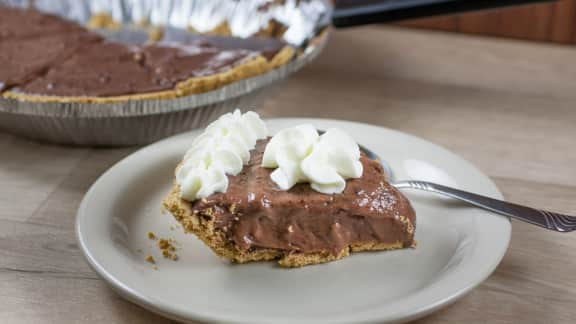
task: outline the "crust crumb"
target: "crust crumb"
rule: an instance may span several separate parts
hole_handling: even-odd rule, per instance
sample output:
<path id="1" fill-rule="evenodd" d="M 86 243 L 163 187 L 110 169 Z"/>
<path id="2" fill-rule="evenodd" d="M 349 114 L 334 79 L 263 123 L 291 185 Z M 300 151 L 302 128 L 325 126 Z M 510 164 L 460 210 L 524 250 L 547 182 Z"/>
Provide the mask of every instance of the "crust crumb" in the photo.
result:
<path id="1" fill-rule="evenodd" d="M 89 19 L 88 23 L 88 27 L 94 29 L 102 29 L 117 30 L 121 29 L 121 25 L 119 22 L 115 21 L 113 17 L 108 13 L 100 12 L 95 14 Z"/>
<path id="2" fill-rule="evenodd" d="M 175 247 L 170 240 L 164 239 L 160 239 L 158 242 L 158 247 L 162 250 L 175 251 Z"/>
<path id="3" fill-rule="evenodd" d="M 164 37 L 165 32 L 165 28 L 160 26 L 154 26 L 149 29 L 148 32 L 149 41 L 152 42 L 157 42 L 161 41 Z"/>
<path id="4" fill-rule="evenodd" d="M 177 254 L 175 253 L 176 249 L 175 245 L 176 241 L 172 239 L 164 239 L 162 238 L 158 240 L 158 246 L 162 252 L 162 256 L 167 259 L 174 261 L 177 261 L 179 258 Z"/>
<path id="5" fill-rule="evenodd" d="M 145 258 L 146 261 L 152 264 L 156 264 L 156 262 L 153 256 L 151 255 L 147 255 Z"/>
<path id="6" fill-rule="evenodd" d="M 401 216 L 403 215 L 399 216 L 399 219 L 405 227 L 407 232 L 411 234 L 413 234 L 415 229 L 414 226 L 410 220 L 405 216 Z"/>

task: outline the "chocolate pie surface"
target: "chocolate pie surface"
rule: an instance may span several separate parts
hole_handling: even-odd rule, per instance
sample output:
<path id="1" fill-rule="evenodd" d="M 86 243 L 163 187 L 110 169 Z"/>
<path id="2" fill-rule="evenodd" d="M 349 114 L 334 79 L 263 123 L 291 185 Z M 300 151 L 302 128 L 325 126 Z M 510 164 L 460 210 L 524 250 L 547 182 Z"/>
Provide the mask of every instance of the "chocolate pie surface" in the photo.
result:
<path id="1" fill-rule="evenodd" d="M 242 263 L 253 261 L 276 260 L 282 267 L 296 267 L 336 260 L 347 256 L 352 252 L 414 247 L 415 213 L 408 199 L 386 181 L 384 172 L 380 164 L 362 155 L 361 160 L 364 170 L 361 178 L 348 180 L 343 193 L 327 195 L 312 190 L 308 184 L 299 184 L 288 191 L 281 191 L 270 178 L 271 170 L 260 167 L 267 140 L 260 140 L 252 151 L 250 161 L 237 176 L 230 176 L 227 192 L 213 194 L 207 198 L 190 202 L 180 198 L 179 188 L 176 184 L 162 205 L 182 224 L 185 231 L 196 235 L 217 254 L 234 262 Z"/>
<path id="2" fill-rule="evenodd" d="M 294 50 L 284 42 L 275 40 L 248 39 L 191 35 L 178 42 L 131 45 L 106 41 L 96 33 L 66 19 L 29 9 L 16 9 L 0 5 L 0 92 L 5 97 L 26 101 L 41 102 L 114 102 L 135 99 L 150 99 L 171 98 L 209 91 L 233 82 L 264 73 L 289 61 L 293 56 Z"/>

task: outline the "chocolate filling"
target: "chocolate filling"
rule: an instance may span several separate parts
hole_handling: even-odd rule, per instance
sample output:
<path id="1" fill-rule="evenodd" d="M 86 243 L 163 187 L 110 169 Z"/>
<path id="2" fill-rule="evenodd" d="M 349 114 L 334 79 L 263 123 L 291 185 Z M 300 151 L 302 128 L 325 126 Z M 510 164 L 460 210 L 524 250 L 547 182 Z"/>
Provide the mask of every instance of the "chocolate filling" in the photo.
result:
<path id="1" fill-rule="evenodd" d="M 214 194 L 205 199 L 191 203 L 191 207 L 204 217 L 214 219 L 215 229 L 224 232 L 231 242 L 242 250 L 249 250 L 257 248 L 269 248 L 295 252 L 315 252 L 328 251 L 335 256 L 349 245 L 371 243 L 394 244 L 399 242 L 404 247 L 410 247 L 414 244 L 415 213 L 406 197 L 384 180 L 385 176 L 381 165 L 363 155 L 361 159 L 364 169 L 362 178 L 349 180 L 343 193 L 330 195 L 319 193 L 310 188 L 309 184 L 299 184 L 288 191 L 281 191 L 270 179 L 271 169 L 261 168 L 261 161 L 267 140 L 260 140 L 252 154 L 250 161 L 239 175 L 229 177 L 229 184 L 227 192 Z"/>
<path id="2" fill-rule="evenodd" d="M 216 74 L 223 72 L 239 64 L 249 58 L 257 55 L 257 52 L 239 49 L 233 50 L 221 50 L 213 48 L 194 45 L 176 45 L 172 44 L 172 47 L 164 46 L 148 46 L 143 49 L 143 53 L 146 64 L 154 69 L 155 73 L 161 78 L 175 82 L 182 81 L 192 77 L 198 77 Z"/>
<path id="3" fill-rule="evenodd" d="M 32 38 L 45 35 L 64 34 L 74 32 L 88 32 L 79 25 L 56 16 L 39 12 L 32 9 L 23 9 L 8 7 L 0 5 L 0 41 L 8 39 L 15 39 Z"/>
<path id="4" fill-rule="evenodd" d="M 65 60 L 81 47 L 88 44 L 100 41 L 100 37 L 96 35 L 81 32 L 81 33 L 58 34 L 52 35 L 39 36 L 35 38 L 9 39 L 0 41 L 0 85 L 0 92 L 3 88 L 7 88 L 20 85 L 39 77 L 48 71 L 52 65 L 56 65 Z"/>
<path id="5" fill-rule="evenodd" d="M 19 90 L 26 93 L 32 93 L 63 96 L 95 96 L 100 97 L 121 95 L 129 93 L 141 93 L 159 91 L 173 87 L 174 83 L 164 83 L 156 77 L 152 70 L 144 66 L 137 48 L 131 48 L 122 44 L 110 43 L 107 42 L 87 45 L 64 62 L 51 68 L 46 74 L 22 86 Z"/>
<path id="6" fill-rule="evenodd" d="M 0 6 L 0 88 L 0 92 L 13 88 L 18 91 L 30 94 L 65 96 L 84 96 L 105 97 L 154 92 L 173 89 L 177 83 L 195 77 L 213 75 L 230 70 L 250 58 L 259 55 L 272 59 L 286 44 L 278 40 L 257 38 L 243 39 L 239 38 L 196 35 L 185 33 L 174 43 L 143 46 L 133 46 L 120 43 L 106 42 L 98 35 L 74 23 L 58 17 L 29 9 L 22 9 Z"/>

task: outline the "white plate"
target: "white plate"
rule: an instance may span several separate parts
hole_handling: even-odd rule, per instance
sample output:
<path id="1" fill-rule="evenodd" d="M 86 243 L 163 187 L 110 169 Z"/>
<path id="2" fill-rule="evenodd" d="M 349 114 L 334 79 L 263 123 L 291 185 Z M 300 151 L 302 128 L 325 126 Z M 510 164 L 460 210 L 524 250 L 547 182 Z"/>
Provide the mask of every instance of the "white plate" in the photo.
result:
<path id="1" fill-rule="evenodd" d="M 181 229 L 171 230 L 170 226 L 176 224 L 172 216 L 161 213 L 161 200 L 170 190 L 174 168 L 198 131 L 180 135 L 149 146 L 124 159 L 102 175 L 85 196 L 77 215 L 77 234 L 81 249 L 94 269 L 117 291 L 130 300 L 153 311 L 178 320 L 202 320 L 247 323 L 326 323 L 404 321 L 420 317 L 452 302 L 483 281 L 498 265 L 508 246 L 511 226 L 507 218 L 472 208 L 425 193 L 407 192 L 417 212 L 417 248 L 385 252 L 360 253 L 336 262 L 290 270 L 279 268 L 273 263 L 234 265 L 220 259 L 192 235 L 184 235 Z M 427 180 L 500 198 L 501 194 L 489 178 L 463 159 L 440 147 L 423 140 L 393 130 L 351 122 L 314 119 L 276 119 L 267 122 L 272 131 L 302 123 L 312 123 L 320 129 L 339 127 L 349 132 L 359 142 L 377 153 L 391 165 L 398 179 L 414 179 Z M 180 260 L 176 262 L 163 259 L 152 241 L 146 237 L 149 230 L 161 237 L 175 238 L 181 245 Z M 147 254 L 153 254 L 158 263 L 158 271 L 143 259 Z"/>

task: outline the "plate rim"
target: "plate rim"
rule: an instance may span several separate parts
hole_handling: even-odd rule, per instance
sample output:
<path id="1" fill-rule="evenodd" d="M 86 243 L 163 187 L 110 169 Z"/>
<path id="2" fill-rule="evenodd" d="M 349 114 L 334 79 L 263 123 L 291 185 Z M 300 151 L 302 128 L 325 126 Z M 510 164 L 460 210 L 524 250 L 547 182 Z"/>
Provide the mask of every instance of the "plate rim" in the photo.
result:
<path id="1" fill-rule="evenodd" d="M 99 176 L 83 197 L 76 214 L 75 223 L 75 234 L 79 248 L 92 269 L 117 293 L 126 299 L 153 312 L 171 319 L 185 322 L 196 321 L 211 321 L 239 323 L 284 322 L 276 317 L 262 318 L 234 319 L 221 314 L 217 317 L 200 313 L 190 309 L 183 313 L 179 310 L 152 297 L 144 295 L 123 283 L 111 273 L 106 270 L 104 266 L 97 261 L 84 240 L 80 219 L 86 214 L 85 210 L 90 197 L 104 178 L 120 165 L 127 163 L 141 155 L 153 150 L 177 138 L 189 136 L 199 129 L 195 129 L 162 140 L 141 148 L 120 160 Z M 359 318 L 356 322 L 372 322 L 376 321 L 395 322 L 403 322 L 423 317 L 458 300 L 483 282 L 493 273 L 504 257 L 509 247 L 511 236 L 511 227 L 510 218 L 501 216 L 508 221 L 502 223 L 507 225 L 503 240 L 499 255 L 494 258 L 492 263 L 485 268 L 481 275 L 476 276 L 473 281 L 461 287 L 451 294 L 443 297 L 435 302 L 419 308 L 415 311 L 405 314 L 401 313 L 391 317 L 382 317 L 377 314 L 367 315 L 363 318 Z M 492 187 L 495 198 L 502 199 L 502 194 L 494 182 L 483 172 L 469 161 L 446 148 L 422 138 L 395 129 L 359 122 L 333 119 L 317 118 L 266 118 L 265 122 L 304 123 L 336 123 L 354 125 L 358 127 L 376 128 L 401 135 L 425 143 L 433 148 L 451 156 L 475 170 L 487 180 L 488 184 Z M 331 318 L 330 323 L 346 323 L 347 321 L 335 321 Z M 355 312 L 359 315 L 363 312 Z"/>

